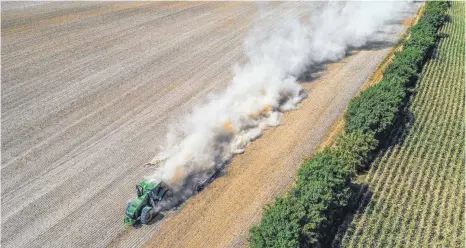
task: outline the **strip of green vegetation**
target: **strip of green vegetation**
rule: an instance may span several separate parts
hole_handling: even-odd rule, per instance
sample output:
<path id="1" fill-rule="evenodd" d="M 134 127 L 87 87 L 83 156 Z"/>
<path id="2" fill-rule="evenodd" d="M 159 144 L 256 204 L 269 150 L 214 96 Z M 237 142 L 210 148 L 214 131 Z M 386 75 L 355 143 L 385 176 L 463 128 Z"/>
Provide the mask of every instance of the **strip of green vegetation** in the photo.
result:
<path id="1" fill-rule="evenodd" d="M 436 33 L 438 28 L 443 24 L 448 6 L 448 2 L 428 2 L 423 16 L 419 21 L 410 31 L 410 39 L 403 44 L 403 51 L 396 53 L 394 62 L 385 70 L 383 82 L 369 88 L 351 101 L 345 119 L 345 133 L 338 138 L 335 145 L 315 154 L 313 158 L 305 162 L 300 168 L 296 185 L 286 196 L 277 198 L 275 202 L 266 207 L 261 223 L 250 230 L 250 247 L 301 247 L 330 246 L 339 225 L 347 212 L 349 204 L 353 195 L 352 180 L 358 170 L 365 169 L 371 158 L 394 125 L 399 112 L 403 108 L 408 87 L 416 81 L 418 72 L 425 61 L 437 38 Z"/>
<path id="2" fill-rule="evenodd" d="M 437 31 L 441 37 L 436 45 L 431 57 L 424 66 L 418 81 L 403 112 L 404 120 L 390 135 L 391 144 L 376 156 L 367 175 L 356 178 L 363 186 L 358 192 L 359 205 L 352 209 L 353 215 L 348 217 L 339 229 L 338 238 L 334 239 L 333 247 L 347 247 L 351 248 L 362 247 L 451 247 L 464 248 L 466 239 L 465 232 L 464 206 L 465 200 L 465 118 L 465 52 L 465 12 L 466 2 L 456 0 L 447 11 L 448 21 Z"/>

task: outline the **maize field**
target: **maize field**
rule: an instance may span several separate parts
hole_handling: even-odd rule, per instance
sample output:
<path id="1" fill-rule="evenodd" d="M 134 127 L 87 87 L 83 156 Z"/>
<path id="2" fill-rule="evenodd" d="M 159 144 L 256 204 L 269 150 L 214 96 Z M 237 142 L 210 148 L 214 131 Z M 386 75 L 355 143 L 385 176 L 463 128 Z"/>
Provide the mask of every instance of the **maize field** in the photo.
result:
<path id="1" fill-rule="evenodd" d="M 438 32 L 440 39 L 434 50 L 430 60 L 426 63 L 406 110 L 409 114 L 407 128 L 395 129 L 391 136 L 401 137 L 375 159 L 368 174 L 359 178 L 359 183 L 365 185 L 359 193 L 360 204 L 341 241 L 342 247 L 465 247 L 464 214 L 465 190 L 465 130 L 465 89 L 464 85 L 465 77 L 465 3 L 461 1 L 453 1 L 448 11 L 448 20 Z"/>

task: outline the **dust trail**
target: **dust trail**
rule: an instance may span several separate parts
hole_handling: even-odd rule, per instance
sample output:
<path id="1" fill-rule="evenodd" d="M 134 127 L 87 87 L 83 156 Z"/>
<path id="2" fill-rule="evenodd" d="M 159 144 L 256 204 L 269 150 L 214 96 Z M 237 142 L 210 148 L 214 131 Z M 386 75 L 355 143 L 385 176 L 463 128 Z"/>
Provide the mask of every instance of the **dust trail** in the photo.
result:
<path id="1" fill-rule="evenodd" d="M 211 96 L 206 103 L 194 108 L 191 114 L 182 119 L 178 125 L 174 125 L 167 135 L 166 145 L 158 157 L 164 159 L 150 179 L 161 179 L 177 190 L 182 198 L 192 195 L 191 185 L 205 179 L 231 159 L 234 154 L 242 153 L 250 142 L 259 137 L 266 128 L 279 125 L 281 114 L 296 108 L 298 103 L 305 98 L 306 94 L 297 82 L 297 78 L 311 66 L 330 61 L 341 60 L 350 49 L 365 45 L 371 38 L 384 32 L 387 22 L 400 19 L 409 4 L 402 2 L 341 2 L 339 3 L 328 3 L 320 10 L 309 10 L 309 18 L 292 18 L 285 20 L 284 25 L 265 37 L 260 27 L 253 29 L 243 44 L 248 60 L 245 64 L 234 68 L 234 78 L 223 93 Z"/>

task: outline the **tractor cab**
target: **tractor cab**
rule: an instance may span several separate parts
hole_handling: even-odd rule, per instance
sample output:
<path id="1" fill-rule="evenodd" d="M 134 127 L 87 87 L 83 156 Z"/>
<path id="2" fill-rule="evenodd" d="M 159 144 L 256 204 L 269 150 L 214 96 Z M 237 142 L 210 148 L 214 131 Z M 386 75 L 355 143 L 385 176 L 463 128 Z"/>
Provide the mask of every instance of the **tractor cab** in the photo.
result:
<path id="1" fill-rule="evenodd" d="M 134 225 L 138 220 L 143 224 L 149 223 L 157 213 L 157 204 L 164 199 L 172 196 L 172 193 L 169 187 L 160 181 L 149 181 L 146 179 L 136 185 L 136 192 L 137 198 L 133 201 L 127 203 L 125 214 L 124 223 L 130 225 Z"/>
<path id="2" fill-rule="evenodd" d="M 143 181 L 136 185 L 136 193 L 138 198 L 144 194 L 145 193 L 154 189 L 158 187 L 161 182 L 160 181 L 156 182 L 150 182 L 147 180 L 143 180 Z"/>

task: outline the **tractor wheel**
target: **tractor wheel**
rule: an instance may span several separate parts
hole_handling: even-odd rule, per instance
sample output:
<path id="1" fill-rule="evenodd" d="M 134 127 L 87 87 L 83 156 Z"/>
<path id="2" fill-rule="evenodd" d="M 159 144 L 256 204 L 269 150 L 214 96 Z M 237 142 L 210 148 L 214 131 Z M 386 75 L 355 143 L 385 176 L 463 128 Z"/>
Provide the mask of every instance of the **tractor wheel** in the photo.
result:
<path id="1" fill-rule="evenodd" d="M 131 205 L 131 201 L 129 201 L 126 203 L 125 212 L 126 213 L 128 209 Z"/>
<path id="2" fill-rule="evenodd" d="M 140 220 L 142 224 L 147 224 L 152 220 L 153 216 L 153 208 L 148 206 L 147 206 L 142 209 Z"/>

